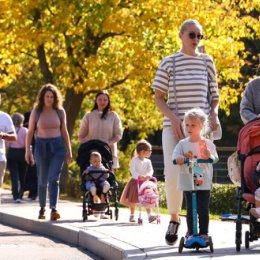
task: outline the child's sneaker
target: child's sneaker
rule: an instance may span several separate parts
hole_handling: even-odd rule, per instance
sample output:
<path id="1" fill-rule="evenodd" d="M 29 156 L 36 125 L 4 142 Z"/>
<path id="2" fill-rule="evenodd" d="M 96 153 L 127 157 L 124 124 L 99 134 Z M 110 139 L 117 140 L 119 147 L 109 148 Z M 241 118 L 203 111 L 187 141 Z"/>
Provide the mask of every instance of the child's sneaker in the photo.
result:
<path id="1" fill-rule="evenodd" d="M 60 219 L 60 215 L 56 209 L 52 209 L 51 214 L 51 215 L 50 219 L 55 221 L 59 219 Z"/>
<path id="2" fill-rule="evenodd" d="M 204 240 L 205 243 L 209 243 L 209 236 L 207 234 L 203 234 L 199 236 Z"/>
<path id="3" fill-rule="evenodd" d="M 134 215 L 130 215 L 129 220 L 129 222 L 136 222 Z"/>
<path id="4" fill-rule="evenodd" d="M 259 210 L 255 208 L 251 208 L 250 210 L 250 214 L 256 218 L 256 219 L 260 218 L 260 210 Z"/>
<path id="5" fill-rule="evenodd" d="M 151 223 L 155 221 L 156 219 L 157 221 L 157 216 L 153 215 L 150 215 L 148 218 L 149 223 Z"/>

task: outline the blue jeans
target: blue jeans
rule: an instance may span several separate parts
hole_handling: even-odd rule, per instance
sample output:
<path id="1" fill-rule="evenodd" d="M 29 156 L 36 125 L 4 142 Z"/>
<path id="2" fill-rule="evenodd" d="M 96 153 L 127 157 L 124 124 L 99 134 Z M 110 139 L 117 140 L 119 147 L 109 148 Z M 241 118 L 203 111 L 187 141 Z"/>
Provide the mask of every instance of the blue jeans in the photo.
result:
<path id="1" fill-rule="evenodd" d="M 37 170 L 38 178 L 38 192 L 40 207 L 46 207 L 47 186 L 49 190 L 50 208 L 55 208 L 56 206 L 59 193 L 59 183 L 61 171 L 64 162 L 65 156 L 65 151 L 64 142 L 62 137 L 50 138 L 39 138 L 37 137 L 35 141 L 35 152 L 34 152 Z"/>

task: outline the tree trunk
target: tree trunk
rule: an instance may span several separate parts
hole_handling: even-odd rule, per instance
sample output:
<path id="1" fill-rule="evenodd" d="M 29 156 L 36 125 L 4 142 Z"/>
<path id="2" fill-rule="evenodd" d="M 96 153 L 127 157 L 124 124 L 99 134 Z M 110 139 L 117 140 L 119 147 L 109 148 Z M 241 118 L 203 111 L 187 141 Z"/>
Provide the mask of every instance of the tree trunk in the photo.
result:
<path id="1" fill-rule="evenodd" d="M 70 138 L 72 137 L 73 131 L 77 117 L 81 108 L 81 105 L 85 96 L 85 94 L 81 93 L 76 93 L 73 89 L 69 88 L 66 92 L 64 106 L 67 116 L 67 125 Z M 60 183 L 60 189 L 61 193 L 66 193 L 68 174 L 68 169 L 67 165 L 64 165 L 61 176 Z"/>

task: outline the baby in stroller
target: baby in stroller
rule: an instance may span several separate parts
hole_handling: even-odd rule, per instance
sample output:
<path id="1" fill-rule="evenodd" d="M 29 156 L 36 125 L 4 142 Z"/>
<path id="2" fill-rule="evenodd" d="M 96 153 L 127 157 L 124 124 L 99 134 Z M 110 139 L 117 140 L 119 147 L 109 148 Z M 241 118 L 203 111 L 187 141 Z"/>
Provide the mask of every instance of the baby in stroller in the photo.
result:
<path id="1" fill-rule="evenodd" d="M 101 203 L 105 203 L 105 198 L 104 194 L 108 192 L 110 188 L 110 183 L 106 180 L 109 178 L 109 174 L 107 169 L 103 166 L 102 162 L 102 158 L 100 153 L 96 151 L 92 151 L 90 155 L 90 164 L 87 168 L 82 174 L 86 182 L 85 185 L 86 190 L 90 191 L 92 196 L 93 196 L 94 203 L 99 203 L 101 198 Z M 97 194 L 97 187 L 100 187 L 102 191 L 101 196 L 100 200 Z"/>
<path id="2" fill-rule="evenodd" d="M 260 162 L 258 162 L 256 168 L 256 169 L 253 175 L 254 184 L 255 184 L 257 188 L 254 194 L 255 200 L 255 208 L 251 208 L 250 211 L 251 215 L 252 215 L 257 219 L 259 219 L 260 217 Z"/>
<path id="3" fill-rule="evenodd" d="M 108 214 L 112 220 L 113 214 L 110 205 L 110 200 L 113 195 L 113 197 L 115 220 L 118 220 L 119 213 L 118 192 L 118 184 L 115 177 L 114 173 L 112 171 L 113 158 L 111 149 L 108 144 L 100 140 L 90 140 L 80 145 L 77 158 L 77 163 L 80 167 L 81 179 L 81 189 L 83 193 L 83 212 L 82 210 L 83 221 L 87 220 L 89 215 L 94 215 L 101 214 L 101 218 L 106 218 Z"/>

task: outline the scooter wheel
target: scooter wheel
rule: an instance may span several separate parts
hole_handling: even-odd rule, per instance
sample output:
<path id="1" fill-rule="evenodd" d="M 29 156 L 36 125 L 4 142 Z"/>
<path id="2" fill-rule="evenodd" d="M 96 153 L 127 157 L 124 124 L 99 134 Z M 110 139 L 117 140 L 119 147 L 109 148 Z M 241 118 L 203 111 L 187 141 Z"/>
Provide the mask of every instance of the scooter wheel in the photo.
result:
<path id="1" fill-rule="evenodd" d="M 214 251 L 213 245 L 212 238 L 213 237 L 209 236 L 209 243 L 208 241 L 211 253 L 215 252 Z"/>
<path id="2" fill-rule="evenodd" d="M 183 236 L 180 240 L 179 247 L 179 248 L 178 252 L 181 253 L 182 253 L 184 245 L 184 240 L 185 240 Z"/>

